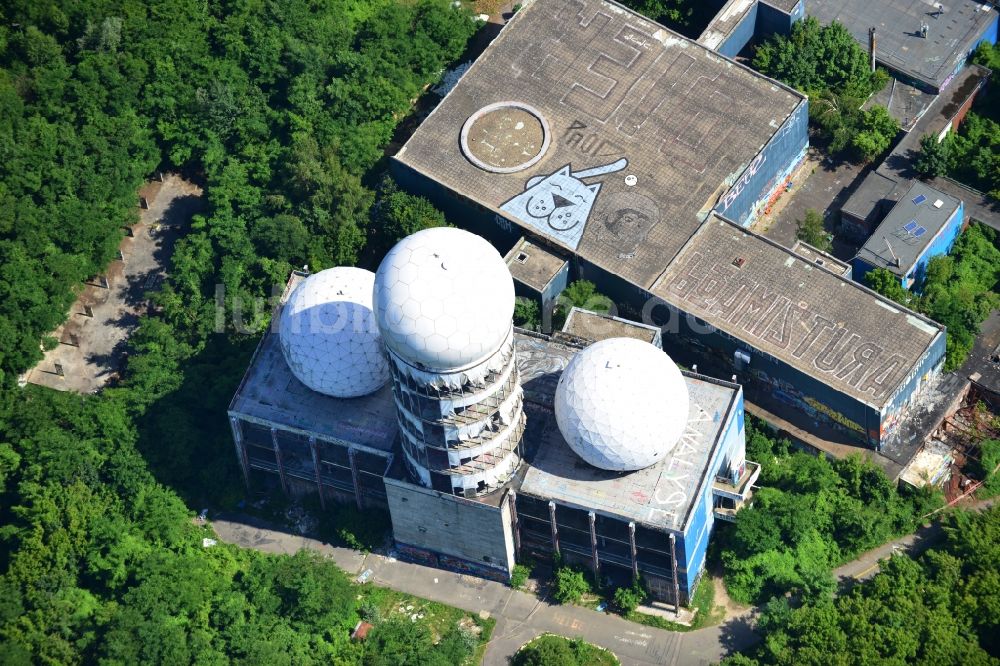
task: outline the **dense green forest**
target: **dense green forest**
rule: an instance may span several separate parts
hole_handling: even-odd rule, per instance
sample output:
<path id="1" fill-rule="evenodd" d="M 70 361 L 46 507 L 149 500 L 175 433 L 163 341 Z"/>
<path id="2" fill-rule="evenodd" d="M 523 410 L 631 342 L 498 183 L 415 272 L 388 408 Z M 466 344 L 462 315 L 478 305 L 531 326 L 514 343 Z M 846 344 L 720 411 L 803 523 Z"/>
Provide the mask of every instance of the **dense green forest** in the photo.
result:
<path id="1" fill-rule="evenodd" d="M 395 235 L 445 221 L 427 202 L 399 192 L 384 176 L 384 148 L 416 99 L 462 53 L 476 26 L 468 11 L 441 0 L 354 2 L 350 0 L 266 2 L 20 0 L 0 7 L 0 211 L 0 663 L 243 663 L 456 664 L 467 658 L 478 638 L 455 625 L 430 627 L 387 620 L 375 628 L 366 648 L 346 640 L 371 590 L 359 591 L 333 565 L 305 556 L 271 557 L 223 546 L 204 548 L 185 501 L 228 503 L 243 495 L 225 423 L 225 407 L 268 315 L 265 306 L 236 330 L 227 312 L 224 331 L 216 331 L 215 284 L 224 286 L 227 306 L 264 301 L 294 265 L 326 266 L 376 260 Z M 169 282 L 154 298 L 158 313 L 145 318 L 130 342 L 130 358 L 121 384 L 92 397 L 15 386 L 15 376 L 39 359 L 39 340 L 62 320 L 79 282 L 100 270 L 115 253 L 125 224 L 134 221 L 137 187 L 154 168 L 178 170 L 204 186 L 207 207 L 177 246 Z M 366 605 L 370 613 L 392 600 L 379 597 Z"/>
<path id="2" fill-rule="evenodd" d="M 946 664 L 1000 664 L 1000 625 L 1000 509 L 994 508 L 980 514 L 960 512 L 945 517 L 943 542 L 915 560 L 904 555 L 892 556 L 874 578 L 835 598 L 826 597 L 799 605 L 779 597 L 766 604 L 756 627 L 764 640 L 746 655 L 736 655 L 723 661 L 723 666 L 754 666 L 758 665 L 805 666 L 880 664 L 916 664 L 935 666 Z"/>
<path id="3" fill-rule="evenodd" d="M 865 276 L 867 286 L 887 297 L 918 311 L 947 326 L 946 371 L 957 369 L 964 363 L 972 349 L 981 325 L 993 310 L 1000 306 L 1000 235 L 996 230 L 981 224 L 971 224 L 958 238 L 949 255 L 931 258 L 919 287 L 919 294 L 903 289 L 896 275 L 885 269 L 875 269 Z"/>
<path id="4" fill-rule="evenodd" d="M 747 421 L 747 458 L 761 464 L 762 470 L 751 509 L 739 512 L 734 526 L 719 531 L 719 545 L 729 594 L 742 603 L 759 603 L 791 591 L 809 600 L 828 597 L 834 588 L 831 569 L 863 552 L 916 527 L 916 518 L 937 506 L 940 498 L 929 492 L 905 492 L 897 489 L 881 469 L 857 456 L 834 460 L 793 450 L 789 442 L 772 437 L 762 422 L 751 417 Z"/>

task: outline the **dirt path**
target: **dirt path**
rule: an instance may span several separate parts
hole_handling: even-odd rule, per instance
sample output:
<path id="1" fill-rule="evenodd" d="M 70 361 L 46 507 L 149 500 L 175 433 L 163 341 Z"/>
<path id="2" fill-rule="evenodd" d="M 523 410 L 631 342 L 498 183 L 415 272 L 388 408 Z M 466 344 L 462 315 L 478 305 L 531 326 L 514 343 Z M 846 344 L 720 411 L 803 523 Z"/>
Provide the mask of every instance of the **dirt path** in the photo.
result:
<path id="1" fill-rule="evenodd" d="M 162 182 L 150 181 L 138 192 L 148 203 L 148 207 L 140 210 L 140 221 L 132 227 L 119 246 L 120 258 L 112 262 L 103 274 L 86 283 L 67 314 L 66 322 L 50 334 L 60 342 L 55 348 L 47 352 L 41 362 L 23 376 L 22 381 L 62 390 L 89 393 L 97 391 L 115 377 L 121 366 L 128 336 L 134 331 L 147 307 L 147 293 L 158 288 L 166 276 L 175 243 L 203 202 L 201 189 L 176 175 L 166 173 Z"/>

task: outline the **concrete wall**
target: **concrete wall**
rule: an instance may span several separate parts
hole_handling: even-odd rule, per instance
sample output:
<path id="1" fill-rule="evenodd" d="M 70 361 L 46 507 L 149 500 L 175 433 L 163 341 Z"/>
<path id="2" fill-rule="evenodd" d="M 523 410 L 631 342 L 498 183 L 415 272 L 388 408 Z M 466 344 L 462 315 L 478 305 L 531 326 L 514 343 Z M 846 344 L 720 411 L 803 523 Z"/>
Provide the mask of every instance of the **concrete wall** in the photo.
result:
<path id="1" fill-rule="evenodd" d="M 789 35 L 793 24 L 806 16 L 805 0 L 801 0 L 796 5 L 789 15 L 784 12 L 765 3 L 760 3 L 757 20 L 756 35 L 758 39 L 764 39 L 774 34 Z"/>
<path id="2" fill-rule="evenodd" d="M 507 582 L 514 563 L 513 537 L 506 500 L 498 507 L 421 487 L 401 480 L 385 477 L 385 484 L 395 541 L 401 556 L 434 566 L 469 573 Z"/>
<path id="3" fill-rule="evenodd" d="M 808 100 L 803 100 L 763 149 L 735 179 L 731 188 L 722 198 L 714 210 L 731 221 L 746 227 L 757 217 L 766 205 L 770 197 L 787 179 L 796 166 L 804 159 L 808 143 Z"/>
<path id="4" fill-rule="evenodd" d="M 739 54 L 750 40 L 753 39 L 757 22 L 759 3 L 754 2 L 747 12 L 726 38 L 718 47 L 716 51 L 722 55 L 732 58 Z"/>

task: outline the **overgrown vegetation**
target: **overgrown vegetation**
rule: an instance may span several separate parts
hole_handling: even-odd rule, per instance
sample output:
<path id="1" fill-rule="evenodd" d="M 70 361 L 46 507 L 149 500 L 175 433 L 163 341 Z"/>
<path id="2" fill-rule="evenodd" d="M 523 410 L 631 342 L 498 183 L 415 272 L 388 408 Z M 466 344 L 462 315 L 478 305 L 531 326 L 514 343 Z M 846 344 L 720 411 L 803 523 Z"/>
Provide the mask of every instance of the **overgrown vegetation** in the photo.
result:
<path id="1" fill-rule="evenodd" d="M 1000 473 L 997 468 L 1000 464 L 1000 440 L 988 439 L 980 443 L 978 452 L 979 458 L 971 467 L 970 471 L 984 482 L 975 495 L 983 499 L 993 497 L 1000 494 Z"/>
<path id="2" fill-rule="evenodd" d="M 517 652 L 512 660 L 512 666 L 615 666 L 621 662 L 611 653 L 584 641 L 580 638 L 570 639 L 550 634 L 545 634 L 528 643 Z"/>
<path id="3" fill-rule="evenodd" d="M 824 252 L 830 252 L 832 249 L 832 236 L 825 230 L 823 217 L 819 212 L 814 209 L 807 209 L 802 220 L 797 221 L 797 228 L 796 237 L 801 240 Z"/>
<path id="4" fill-rule="evenodd" d="M 833 589 L 832 569 L 861 552 L 914 529 L 916 518 L 939 503 L 939 497 L 925 492 L 901 493 L 879 468 L 857 456 L 835 460 L 792 450 L 789 441 L 771 438 L 757 419 L 747 418 L 747 458 L 763 465 L 758 488 L 755 492 L 753 507 L 739 512 L 734 526 L 720 532 L 726 586 L 731 597 L 741 603 L 760 603 L 790 591 L 806 599 L 817 599 L 829 596 Z"/>
<path id="5" fill-rule="evenodd" d="M 625 0 L 622 4 L 647 17 L 692 39 L 696 39 L 708 25 L 714 16 L 718 7 L 716 3 L 693 0 Z"/>
<path id="6" fill-rule="evenodd" d="M 443 223 L 427 203 L 379 183 L 384 147 L 416 97 L 461 53 L 475 26 L 468 13 L 443 0 L 259 4 L 247 2 L 7 2 L 0 11 L 0 116 L 7 131 L 0 168 L 0 382 L 0 662 L 78 663 L 461 663 L 470 641 L 413 621 L 377 627 L 369 645 L 349 643 L 347 634 L 357 620 L 357 589 L 330 563 L 305 555 L 277 558 L 223 546 L 205 548 L 178 493 L 199 504 L 232 505 L 243 493 L 226 426 L 226 406 L 257 340 L 245 334 L 267 324 L 271 287 L 285 282 L 291 266 L 325 267 L 376 258 L 394 234 Z M 144 318 L 132 339 L 124 380 L 96 396 L 80 396 L 14 386 L 15 375 L 38 360 L 39 341 L 61 321 L 78 284 L 114 256 L 143 177 L 157 166 L 179 170 L 204 185 L 207 208 L 175 250 L 170 281 L 154 298 L 158 313 Z M 224 287 L 226 313 L 214 312 L 215 285 Z M 234 327 L 233 306 L 243 305 L 243 325 Z"/>
<path id="7" fill-rule="evenodd" d="M 616 314 L 615 304 L 610 298 L 598 292 L 594 283 L 587 280 L 578 280 L 569 284 L 558 297 L 553 316 L 553 329 L 558 330 L 562 329 L 571 308 L 576 307 L 604 314 Z"/>
<path id="8" fill-rule="evenodd" d="M 1000 508 L 977 514 L 961 512 L 944 517 L 944 543 L 928 551 L 916 561 L 904 555 L 893 556 L 883 563 L 879 575 L 836 598 L 824 597 L 797 607 L 784 598 L 768 602 L 754 630 L 764 638 L 748 655 L 736 655 L 723 661 L 724 666 L 859 664 L 995 664 L 1000 645 L 998 603 L 1000 599 Z"/>
<path id="9" fill-rule="evenodd" d="M 577 567 L 557 563 L 553 576 L 552 595 L 560 604 L 579 603 L 584 595 L 592 592 L 591 584 L 583 570 Z"/>
<path id="10" fill-rule="evenodd" d="M 510 583 L 511 587 L 518 590 L 522 588 L 528 580 L 531 574 L 531 568 L 527 565 L 523 563 L 515 565 L 512 571 Z"/>
<path id="11" fill-rule="evenodd" d="M 637 610 L 624 614 L 625 619 L 641 624 L 677 632 L 684 632 L 695 631 L 702 628 L 719 624 L 722 620 L 724 615 L 724 607 L 715 605 L 715 589 L 711 579 L 706 574 L 699 582 L 688 606 L 694 613 L 694 618 L 689 625 L 672 622 L 659 615 L 651 615 Z"/>
<path id="12" fill-rule="evenodd" d="M 810 119 L 821 141 L 826 143 L 829 151 L 859 161 L 871 161 L 888 150 L 900 127 L 883 106 L 874 105 L 866 111 L 861 108 L 867 98 L 885 85 L 889 76 L 882 70 L 870 71 L 868 56 L 842 24 L 835 22 L 823 27 L 813 16 L 793 24 L 790 36 L 774 35 L 758 47 L 753 60 L 754 68 L 810 95 Z"/>
<path id="13" fill-rule="evenodd" d="M 927 135 L 921 138 L 921 151 L 914 164 L 915 169 L 925 177 L 948 176 L 989 194 L 993 199 L 1000 200 L 1000 92 L 997 88 L 998 72 L 1000 68 L 1000 47 L 984 42 L 978 47 L 973 57 L 973 62 L 992 69 L 990 84 L 979 93 L 971 111 L 967 114 L 957 133 L 951 132 L 940 143 L 935 136 Z"/>
<path id="14" fill-rule="evenodd" d="M 537 300 L 533 298 L 523 297 L 516 297 L 513 316 L 513 322 L 515 326 L 529 330 L 538 331 L 541 327 L 540 308 Z"/>
<path id="15" fill-rule="evenodd" d="M 971 351 L 980 327 L 992 310 L 1000 306 L 1000 239 L 996 230 L 981 224 L 971 224 L 958 238 L 949 255 L 934 258 L 929 261 L 920 296 L 903 289 L 898 278 L 886 269 L 876 269 L 866 274 L 866 283 L 870 288 L 947 326 L 946 370 L 954 370 L 963 364 Z"/>
<path id="16" fill-rule="evenodd" d="M 616 588 L 613 597 L 614 606 L 621 614 L 627 616 L 632 613 L 644 602 L 649 595 L 640 577 L 630 585 Z"/>

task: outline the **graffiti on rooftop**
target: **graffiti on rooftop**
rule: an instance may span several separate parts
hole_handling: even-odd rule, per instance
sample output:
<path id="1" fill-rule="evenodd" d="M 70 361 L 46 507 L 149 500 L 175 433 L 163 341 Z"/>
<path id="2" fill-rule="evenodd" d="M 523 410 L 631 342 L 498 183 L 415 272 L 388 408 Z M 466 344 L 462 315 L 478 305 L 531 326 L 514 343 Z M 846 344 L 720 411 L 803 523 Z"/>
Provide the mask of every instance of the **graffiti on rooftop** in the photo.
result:
<path id="1" fill-rule="evenodd" d="M 821 303 L 794 302 L 787 296 L 748 276 L 745 270 L 733 271 L 698 252 L 693 252 L 682 270 L 678 271 L 667 287 L 669 291 L 695 307 L 689 310 L 716 325 L 725 324 L 765 343 L 763 350 L 769 347 L 790 351 L 791 355 L 824 374 L 830 375 L 864 393 L 868 393 L 880 400 L 897 385 L 907 366 L 904 358 L 872 340 L 866 340 L 846 326 L 839 324 L 823 313 Z"/>

